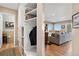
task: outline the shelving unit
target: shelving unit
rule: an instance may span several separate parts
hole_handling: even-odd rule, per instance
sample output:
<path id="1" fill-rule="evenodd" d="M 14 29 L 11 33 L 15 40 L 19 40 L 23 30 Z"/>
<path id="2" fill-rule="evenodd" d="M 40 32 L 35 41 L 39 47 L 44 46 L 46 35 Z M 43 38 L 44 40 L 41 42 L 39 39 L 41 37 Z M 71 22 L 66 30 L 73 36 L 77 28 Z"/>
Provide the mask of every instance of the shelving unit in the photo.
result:
<path id="1" fill-rule="evenodd" d="M 24 21 L 27 22 L 32 21 L 36 21 L 37 17 L 32 18 Z"/>
<path id="2" fill-rule="evenodd" d="M 19 4 L 18 13 L 18 42 L 19 42 L 18 46 L 23 48 L 25 55 L 29 55 L 33 56 L 34 55 L 38 55 L 39 56 L 44 55 L 45 51 L 42 51 L 45 49 L 44 38 L 44 20 L 45 20 L 44 16 L 44 12 L 43 8 L 44 4 L 39 3 L 41 4 L 37 3 L 38 4 L 34 3 L 25 3 L 27 4 L 23 3 L 25 4 Z M 34 46 L 31 46 L 29 38 L 29 34 L 30 32 L 33 28 L 34 27 L 37 26 L 37 33 L 36 31 L 37 35 L 37 45 L 33 47 Z M 26 18 L 26 16 L 28 14 L 32 14 L 36 16 L 32 17 Z M 21 30 L 23 26 L 24 28 L 24 36 L 20 35 L 22 34 Z M 24 48 L 22 45 L 22 40 L 24 43 Z M 21 38 L 25 37 L 24 38 L 24 39 Z M 24 55 L 23 53 L 22 55 Z"/>
<path id="3" fill-rule="evenodd" d="M 29 34 L 34 27 L 38 25 L 36 24 L 37 16 L 37 4 L 35 3 L 29 3 L 25 5 L 25 14 L 24 27 L 24 51 L 26 55 L 36 55 L 37 54 L 37 50 L 36 45 L 34 46 L 32 46 L 30 41 Z M 26 11 L 27 9 L 27 13 Z"/>
<path id="4" fill-rule="evenodd" d="M 25 16 L 28 14 L 36 14 L 37 10 L 37 8 L 34 9 L 26 13 L 25 12 Z"/>

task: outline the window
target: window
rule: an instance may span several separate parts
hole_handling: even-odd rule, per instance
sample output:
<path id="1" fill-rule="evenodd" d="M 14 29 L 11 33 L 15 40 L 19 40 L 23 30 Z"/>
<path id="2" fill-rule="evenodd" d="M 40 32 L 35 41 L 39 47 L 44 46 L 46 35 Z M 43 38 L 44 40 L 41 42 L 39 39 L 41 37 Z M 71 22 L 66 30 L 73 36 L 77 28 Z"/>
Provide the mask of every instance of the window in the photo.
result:
<path id="1" fill-rule="evenodd" d="M 53 24 L 48 24 L 48 31 L 51 30 L 53 30 Z"/>
<path id="2" fill-rule="evenodd" d="M 48 24 L 48 31 L 53 30 L 53 27 L 55 31 L 56 30 L 61 30 L 61 25 L 59 24 L 54 24 L 54 27 L 53 25 L 53 24 Z"/>
<path id="3" fill-rule="evenodd" d="M 55 24 L 54 26 L 54 30 L 61 30 L 61 25 L 59 24 Z"/>

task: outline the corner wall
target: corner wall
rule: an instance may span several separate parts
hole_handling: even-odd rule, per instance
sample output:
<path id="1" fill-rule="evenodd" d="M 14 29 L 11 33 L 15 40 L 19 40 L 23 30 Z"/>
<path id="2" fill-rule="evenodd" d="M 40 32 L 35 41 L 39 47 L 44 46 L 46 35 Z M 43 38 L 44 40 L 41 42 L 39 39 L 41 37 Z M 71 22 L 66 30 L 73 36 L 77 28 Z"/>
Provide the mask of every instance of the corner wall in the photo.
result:
<path id="1" fill-rule="evenodd" d="M 45 17 L 44 12 L 44 8 L 43 10 L 44 5 L 40 3 L 38 3 L 37 6 L 37 54 L 40 56 L 44 56 L 45 54 L 45 42 L 44 44 L 45 40 L 45 35 L 44 28 L 45 28 L 44 25 L 45 27 L 44 20 L 45 20 L 44 15 Z"/>
<path id="2" fill-rule="evenodd" d="M 72 49 L 73 55 L 78 56 L 79 56 L 79 28 L 77 29 L 72 28 Z M 78 4 L 76 3 L 77 4 L 72 4 L 72 15 L 78 12 L 79 12 L 79 2 Z"/>

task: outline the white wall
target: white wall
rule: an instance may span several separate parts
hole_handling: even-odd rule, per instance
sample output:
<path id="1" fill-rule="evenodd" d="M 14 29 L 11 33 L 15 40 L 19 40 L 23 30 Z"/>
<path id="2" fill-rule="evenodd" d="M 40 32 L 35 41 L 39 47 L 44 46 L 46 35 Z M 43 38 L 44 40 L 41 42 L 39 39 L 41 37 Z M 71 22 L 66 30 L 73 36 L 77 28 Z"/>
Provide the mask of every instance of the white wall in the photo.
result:
<path id="1" fill-rule="evenodd" d="M 14 27 L 15 25 L 15 15 L 12 14 L 2 13 L 3 19 L 3 31 L 14 31 L 14 29 L 6 28 L 5 27 L 5 23 L 6 21 L 10 22 L 14 22 Z"/>
<path id="2" fill-rule="evenodd" d="M 45 38 L 44 33 L 45 35 L 44 30 L 44 25 L 45 27 L 44 22 L 45 18 L 44 17 L 44 8 L 43 10 L 44 6 L 43 4 L 39 4 L 38 2 L 37 7 L 37 52 L 39 56 L 41 56 L 45 55 L 45 45 L 44 41 L 45 43 Z"/>
<path id="3" fill-rule="evenodd" d="M 3 18 L 3 31 L 7 33 L 7 35 L 11 34 L 12 31 L 13 36 L 11 36 L 9 37 L 13 40 L 14 44 L 15 47 L 15 38 L 16 40 L 15 33 L 15 22 L 16 18 L 15 14 L 5 13 L 6 12 L 1 12 L 1 14 Z M 10 22 L 14 22 L 14 28 L 10 29 L 12 28 L 5 28 L 5 23 L 6 21 Z"/>
<path id="4" fill-rule="evenodd" d="M 68 30 L 67 25 L 70 24 L 71 24 L 71 28 L 72 28 L 72 22 L 62 22 L 57 24 L 64 25 L 65 25 L 65 28 L 63 29 L 66 33 L 67 32 L 67 28 Z M 71 30 L 72 30 L 73 29 L 71 29 Z"/>

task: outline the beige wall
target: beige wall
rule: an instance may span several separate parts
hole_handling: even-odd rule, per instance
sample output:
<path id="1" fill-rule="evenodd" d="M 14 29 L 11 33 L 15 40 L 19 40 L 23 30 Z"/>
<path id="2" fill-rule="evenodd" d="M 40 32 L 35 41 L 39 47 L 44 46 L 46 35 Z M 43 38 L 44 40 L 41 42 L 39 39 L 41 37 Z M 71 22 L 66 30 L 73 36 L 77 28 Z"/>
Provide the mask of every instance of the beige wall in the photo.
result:
<path id="1" fill-rule="evenodd" d="M 76 3 L 72 4 L 72 15 L 78 12 L 79 12 L 79 3 Z"/>
<path id="2" fill-rule="evenodd" d="M 72 47 L 73 55 L 78 55 L 79 57 L 79 29 L 72 29 Z M 78 12 L 79 12 L 79 4 L 72 4 L 72 14 L 74 14 Z"/>
<path id="3" fill-rule="evenodd" d="M 7 13 L 16 14 L 16 10 L 11 9 L 1 6 L 0 7 L 0 12 L 6 12 Z"/>
<path id="4" fill-rule="evenodd" d="M 22 44 L 21 40 L 22 36 L 21 34 L 22 34 L 21 30 L 22 31 L 21 29 L 22 25 L 22 20 L 23 22 L 24 16 L 23 17 L 24 13 L 23 13 L 24 11 L 23 12 L 24 7 L 22 4 L 19 4 L 18 11 L 18 37 L 19 47 L 23 47 L 22 46 L 21 42 Z"/>

